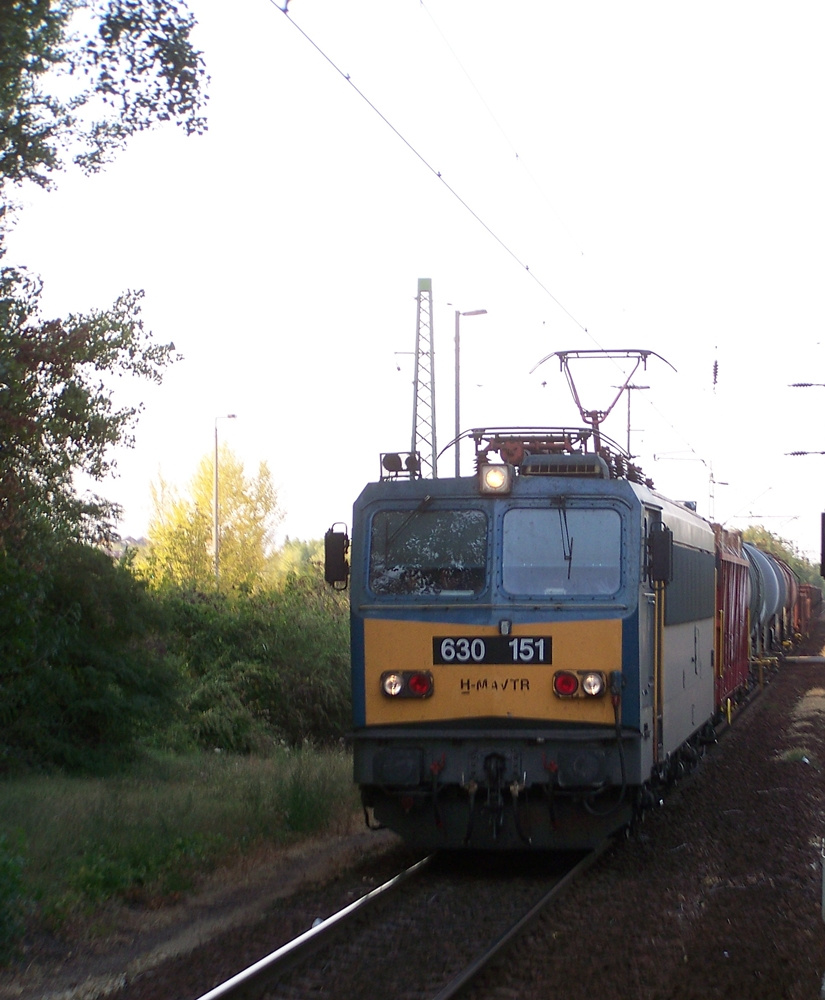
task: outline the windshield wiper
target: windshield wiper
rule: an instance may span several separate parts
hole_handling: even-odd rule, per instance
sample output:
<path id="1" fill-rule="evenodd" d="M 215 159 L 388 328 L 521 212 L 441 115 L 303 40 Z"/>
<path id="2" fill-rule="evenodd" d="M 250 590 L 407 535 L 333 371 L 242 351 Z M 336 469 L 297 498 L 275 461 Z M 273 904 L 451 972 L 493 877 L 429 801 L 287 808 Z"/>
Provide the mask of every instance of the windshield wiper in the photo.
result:
<path id="1" fill-rule="evenodd" d="M 431 495 L 425 495 L 417 506 L 404 520 L 388 539 L 385 546 L 385 551 L 389 552 L 390 548 L 401 533 L 425 508 L 432 500 Z"/>
<path id="2" fill-rule="evenodd" d="M 559 510 L 561 534 L 561 540 L 563 556 L 564 561 L 568 564 L 567 579 L 571 578 L 572 567 L 573 547 L 574 539 L 570 536 L 565 507 L 560 505 Z"/>

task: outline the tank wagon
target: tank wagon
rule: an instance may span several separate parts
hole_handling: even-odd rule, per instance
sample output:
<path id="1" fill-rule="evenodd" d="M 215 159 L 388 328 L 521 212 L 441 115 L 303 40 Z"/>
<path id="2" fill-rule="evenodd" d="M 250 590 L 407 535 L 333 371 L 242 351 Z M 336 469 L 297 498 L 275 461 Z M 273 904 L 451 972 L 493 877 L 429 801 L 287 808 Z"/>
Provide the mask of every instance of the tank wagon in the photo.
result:
<path id="1" fill-rule="evenodd" d="M 419 479 L 415 454 L 384 454 L 380 480 L 366 486 L 354 505 L 352 539 L 334 526 L 326 536 L 327 580 L 337 586 L 351 585 L 351 609 L 354 772 L 369 823 L 387 826 L 422 848 L 581 849 L 630 823 L 637 811 L 658 800 L 660 786 L 693 765 L 714 733 L 713 724 L 750 686 L 751 645 L 766 656 L 790 635 L 800 591 L 787 567 L 656 491 L 619 446 L 590 428 L 484 428 L 470 432 L 476 451 L 475 475 L 448 479 Z"/>

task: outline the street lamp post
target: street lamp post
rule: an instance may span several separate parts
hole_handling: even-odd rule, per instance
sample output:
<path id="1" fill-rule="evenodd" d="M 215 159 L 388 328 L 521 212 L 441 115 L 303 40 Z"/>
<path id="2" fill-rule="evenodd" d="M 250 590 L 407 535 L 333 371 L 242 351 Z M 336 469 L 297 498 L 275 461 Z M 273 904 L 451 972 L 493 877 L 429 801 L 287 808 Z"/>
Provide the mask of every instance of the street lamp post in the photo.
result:
<path id="1" fill-rule="evenodd" d="M 650 388 L 649 386 L 632 384 L 628 383 L 624 387 L 627 391 L 627 455 L 631 456 L 631 390 L 646 390 Z"/>
<path id="2" fill-rule="evenodd" d="M 219 456 L 218 433 L 218 419 L 236 419 L 236 414 L 228 414 L 223 417 L 216 415 L 214 423 L 214 487 L 213 510 L 214 521 L 213 525 L 214 543 L 214 570 L 216 591 L 219 587 L 219 564 L 220 532 L 219 517 Z"/>
<path id="3" fill-rule="evenodd" d="M 460 450 L 459 437 L 461 432 L 460 423 L 460 317 L 483 315 L 487 313 L 486 309 L 468 311 L 455 310 L 455 440 L 455 475 L 457 479 L 460 475 Z"/>

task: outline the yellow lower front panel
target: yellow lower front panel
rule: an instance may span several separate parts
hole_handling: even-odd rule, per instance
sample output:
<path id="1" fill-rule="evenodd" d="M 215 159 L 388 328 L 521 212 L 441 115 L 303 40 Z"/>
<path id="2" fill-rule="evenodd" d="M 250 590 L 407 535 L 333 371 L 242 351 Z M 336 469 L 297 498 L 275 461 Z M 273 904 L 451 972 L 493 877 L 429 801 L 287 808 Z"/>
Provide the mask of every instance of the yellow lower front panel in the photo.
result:
<path id="1" fill-rule="evenodd" d="M 496 626 L 479 627 L 390 620 L 367 619 L 364 623 L 366 725 L 371 725 L 480 718 L 527 718 L 563 722 L 613 724 L 614 715 L 609 693 L 599 698 L 580 697 L 560 698 L 553 693 L 552 678 L 557 671 L 601 671 L 606 675 L 621 670 L 622 620 L 609 620 L 517 625 L 509 636 L 501 637 Z M 380 679 L 385 671 L 413 671 L 430 670 L 434 678 L 434 693 L 426 699 L 386 697 L 381 690 Z M 492 657 L 502 662 L 477 662 Z"/>

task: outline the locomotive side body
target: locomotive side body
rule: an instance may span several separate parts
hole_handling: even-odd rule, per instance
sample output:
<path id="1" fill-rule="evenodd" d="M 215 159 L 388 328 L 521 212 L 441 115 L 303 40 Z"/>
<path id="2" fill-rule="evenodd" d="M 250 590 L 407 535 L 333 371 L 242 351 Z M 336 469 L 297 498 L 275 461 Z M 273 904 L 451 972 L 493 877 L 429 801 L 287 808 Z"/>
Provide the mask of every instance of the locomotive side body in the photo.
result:
<path id="1" fill-rule="evenodd" d="M 355 504 L 351 556 L 352 669 L 355 777 L 373 819 L 424 848 L 584 848 L 627 823 L 651 784 L 664 777 L 714 713 L 715 555 L 713 528 L 686 507 L 669 502 L 641 484 L 610 476 L 590 458 L 548 471 L 521 469 L 505 493 L 484 494 L 478 477 L 443 480 L 395 479 L 368 485 Z M 667 585 L 651 573 L 651 538 L 665 530 L 673 544 Z"/>
<path id="2" fill-rule="evenodd" d="M 655 501 L 662 505 L 661 520 L 673 534 L 673 576 L 656 596 L 664 623 L 661 661 L 663 695 L 660 710 L 662 731 L 653 762 L 662 778 L 666 778 L 673 762 L 687 742 L 712 719 L 715 710 L 714 687 L 714 633 L 716 577 L 715 566 L 715 541 L 712 527 L 691 510 L 654 495 L 649 502 L 653 511 Z"/>

